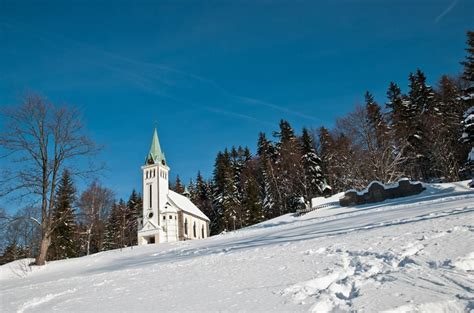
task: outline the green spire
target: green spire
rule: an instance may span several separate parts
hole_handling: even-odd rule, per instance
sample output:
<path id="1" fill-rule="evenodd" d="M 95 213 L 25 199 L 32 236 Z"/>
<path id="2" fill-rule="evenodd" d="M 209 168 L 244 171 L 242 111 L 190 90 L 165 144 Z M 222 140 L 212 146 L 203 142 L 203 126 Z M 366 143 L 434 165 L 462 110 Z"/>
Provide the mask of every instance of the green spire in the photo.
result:
<path id="1" fill-rule="evenodd" d="M 148 153 L 146 161 L 146 164 L 153 164 L 162 163 L 166 164 L 166 161 L 165 156 L 161 149 L 156 128 L 155 127 L 152 142 L 149 153 Z"/>
<path id="2" fill-rule="evenodd" d="M 186 185 L 184 188 L 184 190 L 183 195 L 189 198 L 190 198 L 190 193 Z"/>

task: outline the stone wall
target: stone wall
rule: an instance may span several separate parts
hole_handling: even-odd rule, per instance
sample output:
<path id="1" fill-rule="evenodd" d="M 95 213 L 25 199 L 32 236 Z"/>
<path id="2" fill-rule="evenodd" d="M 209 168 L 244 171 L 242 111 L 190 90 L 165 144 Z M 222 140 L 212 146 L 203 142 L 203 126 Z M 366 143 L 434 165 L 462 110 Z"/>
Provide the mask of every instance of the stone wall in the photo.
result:
<path id="1" fill-rule="evenodd" d="M 396 185 L 386 187 L 381 182 L 373 182 L 362 192 L 358 192 L 354 190 L 347 191 L 344 196 L 339 200 L 340 206 L 349 206 L 380 202 L 387 199 L 391 199 L 419 194 L 425 189 L 421 183 L 413 183 L 408 180 L 400 180 Z"/>

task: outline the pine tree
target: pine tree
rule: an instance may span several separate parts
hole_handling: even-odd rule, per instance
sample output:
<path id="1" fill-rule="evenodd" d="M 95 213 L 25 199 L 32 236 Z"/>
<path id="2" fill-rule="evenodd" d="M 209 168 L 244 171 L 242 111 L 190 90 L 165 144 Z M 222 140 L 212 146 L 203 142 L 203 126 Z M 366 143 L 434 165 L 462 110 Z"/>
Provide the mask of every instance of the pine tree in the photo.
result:
<path id="1" fill-rule="evenodd" d="M 256 176 L 258 164 L 257 160 L 248 160 L 245 165 L 242 175 L 242 194 L 243 192 L 242 206 L 244 209 L 242 220 L 243 220 L 243 226 L 253 225 L 260 222 L 264 220 L 263 208 L 262 203 L 260 197 L 260 188 Z"/>
<path id="2" fill-rule="evenodd" d="M 17 244 L 17 243 L 13 242 L 7 246 L 0 257 L 0 265 L 1 265 L 20 259 L 27 257 L 28 254 L 26 250 Z"/>
<path id="3" fill-rule="evenodd" d="M 464 61 L 460 62 L 464 67 L 462 78 L 467 85 L 463 88 L 463 94 L 461 99 L 464 103 L 466 109 L 470 107 L 474 106 L 474 31 L 467 31 L 467 43 L 468 47 L 466 48 L 467 54 Z"/>
<path id="4" fill-rule="evenodd" d="M 197 197 L 196 185 L 192 179 L 191 178 L 188 184 L 187 188 L 189 195 L 189 199 L 191 199 L 191 201 L 195 201 L 195 200 Z"/>
<path id="5" fill-rule="evenodd" d="M 230 190 L 232 190 L 232 194 L 228 195 L 233 199 L 230 200 L 233 205 L 233 211 L 235 212 L 232 217 L 233 221 L 233 227 L 237 229 L 241 227 L 242 223 L 243 210 L 242 203 L 242 185 L 241 176 L 245 160 L 244 159 L 244 150 L 240 145 L 238 148 L 232 147 L 230 154 L 230 169 L 232 177 L 232 186 Z"/>
<path id="6" fill-rule="evenodd" d="M 173 191 L 174 191 L 180 194 L 183 194 L 184 192 L 184 187 L 180 179 L 179 175 L 176 175 L 175 184 L 174 182 Z"/>
<path id="7" fill-rule="evenodd" d="M 205 180 L 199 170 L 196 177 L 196 182 L 194 196 L 192 200 L 196 205 L 210 220 L 209 225 L 211 235 L 218 233 L 218 213 L 215 209 L 213 205 L 212 193 L 212 183 Z"/>
<path id="8" fill-rule="evenodd" d="M 336 180 L 334 176 L 333 166 L 334 162 L 334 156 L 333 152 L 334 148 L 334 141 L 327 128 L 321 127 L 318 132 L 319 142 L 319 152 L 321 159 L 322 174 L 326 178 L 329 185 L 334 186 L 338 191 L 339 186 L 335 184 Z"/>
<path id="9" fill-rule="evenodd" d="M 396 145 L 391 137 L 390 127 L 388 123 L 389 118 L 382 111 L 382 109 L 369 92 L 366 92 L 365 99 L 365 120 L 362 127 L 365 140 L 366 151 L 369 162 L 363 161 L 369 165 L 365 172 L 372 174 L 367 177 L 368 181 L 376 180 L 385 183 L 391 183 L 401 177 L 400 166 L 402 162 L 403 146 L 396 147 Z M 389 93 L 394 93 L 395 97 L 390 103 L 394 107 L 400 108 L 403 104 L 400 97 L 399 88 L 395 85 L 391 85 L 392 90 Z"/>
<path id="10" fill-rule="evenodd" d="M 125 236 L 124 241 L 127 246 L 137 245 L 138 218 L 142 218 L 142 200 L 139 194 L 134 189 L 132 192 L 126 205 L 125 220 L 126 218 L 125 231 Z"/>
<path id="11" fill-rule="evenodd" d="M 467 110 L 464 116 L 463 127 L 464 127 L 461 141 L 464 142 L 470 151 L 468 155 L 465 168 L 465 172 L 470 172 L 472 177 L 471 187 L 474 187 L 474 110 L 474 31 L 467 31 L 467 44 L 468 46 L 466 50 L 468 54 L 463 62 L 460 63 L 464 66 L 463 76 L 462 77 L 466 85 L 462 91 L 461 101 L 463 105 Z"/>
<path id="12" fill-rule="evenodd" d="M 369 132 L 375 135 L 373 141 L 375 145 L 374 149 L 379 150 L 386 146 L 386 142 L 388 141 L 388 126 L 385 117 L 379 104 L 375 102 L 373 95 L 367 91 L 365 96 L 366 100 L 366 106 L 369 130 Z"/>
<path id="13" fill-rule="evenodd" d="M 474 189 L 474 105 L 465 112 L 463 124 L 464 128 L 463 133 L 461 138 L 462 142 L 471 147 L 471 149 L 468 155 L 466 163 L 465 168 L 466 173 L 471 175 L 472 181 L 471 179 L 470 186 Z"/>
<path id="14" fill-rule="evenodd" d="M 411 162 L 411 176 L 416 179 L 427 180 L 433 176 L 430 166 L 432 161 L 432 157 L 430 148 L 432 136 L 431 135 L 432 125 L 430 125 L 429 112 L 439 111 L 435 104 L 434 97 L 434 93 L 431 87 L 426 84 L 426 76 L 418 69 L 416 73 L 409 75 L 410 85 L 410 89 L 408 97 L 409 103 L 407 113 L 407 127 L 410 133 L 407 139 L 409 144 L 408 157 Z"/>
<path id="15" fill-rule="evenodd" d="M 409 102 L 406 98 L 406 96 L 402 95 L 401 91 L 398 85 L 391 81 L 387 93 L 388 102 L 385 104 L 389 111 L 388 113 L 389 125 L 391 137 L 397 150 L 400 151 L 406 146 L 409 133 L 407 122 L 409 118 L 408 117 L 408 106 Z"/>
<path id="16" fill-rule="evenodd" d="M 294 201 L 295 198 L 299 198 L 304 195 L 304 183 L 303 185 L 304 170 L 301 162 L 301 154 L 295 133 L 288 121 L 281 120 L 279 126 L 280 128 L 279 132 L 274 132 L 274 136 L 280 140 L 277 142 L 276 175 L 278 183 L 277 187 L 280 198 L 277 205 L 281 207 L 283 213 L 294 212 L 297 208 Z"/>
<path id="17" fill-rule="evenodd" d="M 102 248 L 103 251 L 108 250 L 115 249 L 120 247 L 120 208 L 118 203 L 114 203 L 108 217 L 105 227 L 105 231 L 104 240 Z"/>
<path id="18" fill-rule="evenodd" d="M 239 204 L 235 202 L 236 187 L 234 181 L 234 173 L 232 169 L 230 154 L 226 148 L 223 153 L 219 152 L 216 158 L 214 173 L 214 182 L 215 186 L 214 191 L 214 205 L 218 213 L 218 218 L 219 232 L 226 230 L 233 230 L 237 218 L 235 208 Z"/>
<path id="19" fill-rule="evenodd" d="M 351 163 L 354 158 L 349 144 L 350 142 L 347 137 L 342 134 L 336 135 L 331 134 L 324 126 L 319 129 L 319 138 L 320 152 L 323 175 L 326 179 L 326 183 L 330 185 L 333 192 L 339 192 L 344 191 L 350 188 L 356 188 L 358 182 L 357 180 L 358 176 L 353 172 L 357 171 Z"/>
<path id="20" fill-rule="evenodd" d="M 459 181 L 459 171 L 464 161 L 465 156 L 467 152 L 465 148 L 459 140 L 462 133 L 462 126 L 459 121 L 461 121 L 464 111 L 460 98 L 460 91 L 455 81 L 444 74 L 439 82 L 436 94 L 437 111 L 431 114 L 430 118 L 432 136 L 437 139 L 432 141 L 431 151 L 433 156 L 432 165 L 434 174 L 441 179 L 449 181 Z"/>
<path id="21" fill-rule="evenodd" d="M 315 149 L 314 145 L 313 140 L 307 128 L 303 128 L 301 139 L 301 144 L 302 162 L 304 169 L 305 173 L 305 188 L 306 192 L 305 197 L 308 201 L 316 196 L 321 195 L 325 186 L 324 181 L 321 165 L 321 160 L 318 156 Z"/>
<path id="22" fill-rule="evenodd" d="M 278 216 L 276 206 L 276 201 L 279 197 L 276 185 L 274 170 L 274 162 L 276 155 L 273 144 L 266 138 L 265 134 L 261 132 L 259 135 L 257 146 L 257 153 L 259 166 L 258 170 L 259 174 L 258 177 L 260 188 L 260 196 L 263 209 L 263 214 L 266 219 Z"/>
<path id="23" fill-rule="evenodd" d="M 77 250 L 78 250 L 75 233 L 76 228 L 73 204 L 76 198 L 76 191 L 69 170 L 64 170 L 60 179 L 56 193 L 56 203 L 53 214 L 54 220 L 54 226 L 51 238 L 51 245 L 48 254 L 50 260 L 56 260 L 73 257 L 77 256 Z"/>

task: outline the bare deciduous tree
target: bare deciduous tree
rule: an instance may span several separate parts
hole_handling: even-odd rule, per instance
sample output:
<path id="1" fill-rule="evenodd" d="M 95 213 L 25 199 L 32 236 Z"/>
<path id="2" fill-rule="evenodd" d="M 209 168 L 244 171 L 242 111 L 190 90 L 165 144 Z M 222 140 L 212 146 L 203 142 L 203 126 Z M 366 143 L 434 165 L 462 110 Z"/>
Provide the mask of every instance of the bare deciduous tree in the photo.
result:
<path id="1" fill-rule="evenodd" d="M 402 155 L 405 145 L 395 148 L 389 137 L 389 129 L 377 136 L 377 129 L 372 128 L 369 120 L 367 108 L 362 106 L 356 106 L 355 110 L 347 114 L 346 117 L 338 119 L 336 127 L 349 137 L 353 150 L 357 152 L 358 157 L 352 157 L 352 161 L 357 162 L 356 166 L 361 172 L 354 175 L 363 180 L 362 187 L 372 180 L 377 180 L 384 183 L 392 183 L 403 177 L 403 172 L 401 168 L 405 159 Z"/>
<path id="2" fill-rule="evenodd" d="M 99 169 L 90 164 L 82 168 L 78 164 L 77 160 L 82 157 L 89 157 L 99 152 L 99 147 L 87 137 L 83 135 L 83 128 L 79 113 L 76 109 L 66 106 L 59 107 L 47 102 L 44 98 L 38 95 L 29 94 L 24 97 L 21 105 L 3 109 L 4 129 L 0 134 L 0 146 L 6 151 L 5 156 L 9 162 L 10 168 L 5 169 L 0 182 L 0 195 L 12 195 L 22 199 L 26 198 L 37 200 L 41 209 L 41 218 L 40 222 L 41 238 L 39 249 L 36 259 L 36 265 L 44 265 L 51 240 L 51 234 L 55 227 L 52 214 L 55 202 L 55 193 L 60 172 L 67 166 L 73 175 L 82 175 L 95 172 Z"/>
<path id="3" fill-rule="evenodd" d="M 95 179 L 91 184 L 81 195 L 78 201 L 78 206 L 80 210 L 80 216 L 84 223 L 86 239 L 85 246 L 86 254 L 89 255 L 91 251 L 91 243 L 94 238 L 98 246 L 95 248 L 96 252 L 101 250 L 102 237 L 104 232 L 104 224 L 107 218 L 109 212 L 114 202 L 114 194 L 111 190 L 100 185 L 101 184 Z"/>

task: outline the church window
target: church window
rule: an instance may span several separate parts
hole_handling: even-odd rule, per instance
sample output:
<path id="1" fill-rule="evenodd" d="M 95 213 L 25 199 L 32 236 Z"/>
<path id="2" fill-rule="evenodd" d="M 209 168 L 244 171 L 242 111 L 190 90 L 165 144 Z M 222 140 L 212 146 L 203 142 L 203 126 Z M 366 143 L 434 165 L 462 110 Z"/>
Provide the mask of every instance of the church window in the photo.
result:
<path id="1" fill-rule="evenodd" d="M 196 239 L 196 222 L 194 222 L 193 225 L 193 234 Z"/>
<path id="2" fill-rule="evenodd" d="M 188 224 L 187 219 L 186 217 L 184 224 L 184 229 L 185 235 L 188 235 Z"/>
<path id="3" fill-rule="evenodd" d="M 169 219 L 172 219 L 172 215 L 169 215 Z"/>
<path id="4" fill-rule="evenodd" d="M 204 238 L 204 225 L 202 225 L 201 230 L 201 237 Z"/>
<path id="5" fill-rule="evenodd" d="M 163 220 L 166 220 L 166 216 L 163 216 Z"/>
<path id="6" fill-rule="evenodd" d="M 149 185 L 149 207 L 152 208 L 152 185 Z"/>
<path id="7" fill-rule="evenodd" d="M 151 212 L 148 214 L 148 218 L 151 219 L 153 216 L 153 212 Z"/>

